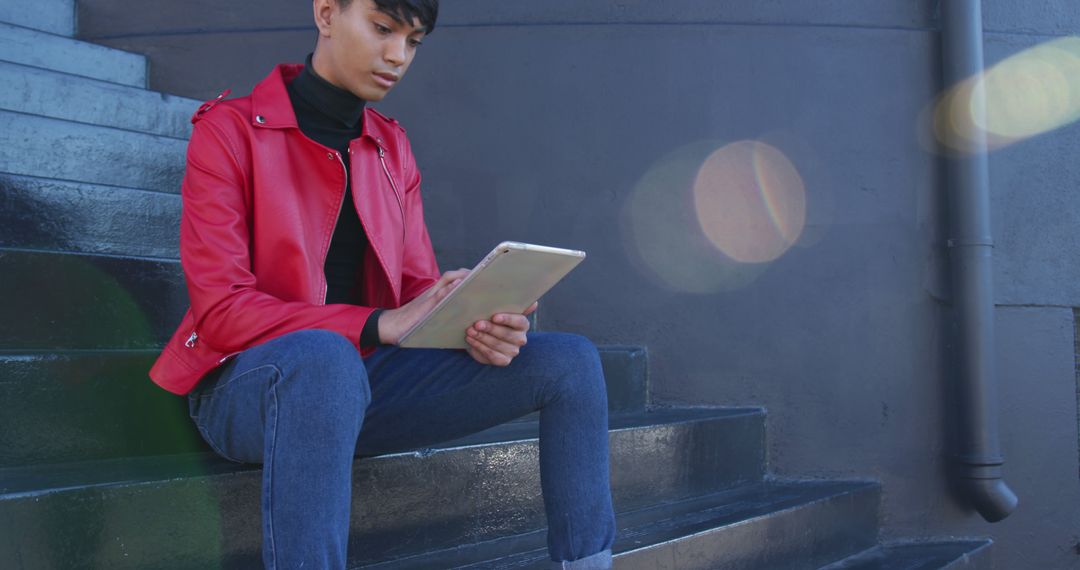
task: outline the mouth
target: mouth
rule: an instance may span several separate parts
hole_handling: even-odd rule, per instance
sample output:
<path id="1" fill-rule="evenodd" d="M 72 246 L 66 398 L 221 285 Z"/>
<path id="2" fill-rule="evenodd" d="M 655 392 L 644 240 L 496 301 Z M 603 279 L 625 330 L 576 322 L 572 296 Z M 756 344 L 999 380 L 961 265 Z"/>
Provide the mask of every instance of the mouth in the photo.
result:
<path id="1" fill-rule="evenodd" d="M 385 88 L 392 88 L 400 78 L 399 75 L 389 72 L 374 72 L 373 76 L 376 82 L 377 83 Z"/>

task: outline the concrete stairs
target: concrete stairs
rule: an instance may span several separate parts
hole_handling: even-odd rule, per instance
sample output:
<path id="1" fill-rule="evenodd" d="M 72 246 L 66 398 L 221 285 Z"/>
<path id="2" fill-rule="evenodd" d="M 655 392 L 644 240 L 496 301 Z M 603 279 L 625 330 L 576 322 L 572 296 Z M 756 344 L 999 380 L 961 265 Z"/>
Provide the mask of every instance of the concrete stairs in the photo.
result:
<path id="1" fill-rule="evenodd" d="M 203 443 L 187 415 L 186 402 L 153 386 L 145 374 L 187 304 L 177 249 L 178 196 L 190 116 L 200 102 L 147 91 L 144 57 L 77 41 L 71 0 L 0 5 L 0 136 L 0 358 L 0 509 L 0 566 L 7 568 L 258 568 L 260 467 L 218 459 Z M 615 547 L 617 568 L 989 568 L 989 541 L 956 541 L 879 545 L 880 485 L 871 481 L 793 481 L 769 477 L 765 455 L 766 413 L 761 409 L 658 409 L 648 404 L 648 353 L 638 347 L 603 347 L 601 353 L 609 388 L 613 490 L 620 532 Z M 358 459 L 355 463 L 349 562 L 352 568 L 537 568 L 545 566 L 543 508 L 539 490 L 536 418 L 528 417 L 464 439 L 413 452 Z"/>
<path id="2" fill-rule="evenodd" d="M 991 568 L 991 542 L 983 540 L 961 540 L 952 541 L 892 543 L 875 547 L 823 568 L 822 570 L 930 570 L 943 569 L 956 570 L 970 568 Z"/>

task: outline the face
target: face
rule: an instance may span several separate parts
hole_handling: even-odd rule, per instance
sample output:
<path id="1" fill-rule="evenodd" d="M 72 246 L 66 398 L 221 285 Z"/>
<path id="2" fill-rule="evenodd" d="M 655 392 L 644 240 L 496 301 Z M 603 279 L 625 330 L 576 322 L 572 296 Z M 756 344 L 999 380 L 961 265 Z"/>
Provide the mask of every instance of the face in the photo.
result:
<path id="1" fill-rule="evenodd" d="M 349 91 L 361 99 L 371 102 L 380 101 L 405 74 L 425 34 L 425 30 L 417 19 L 407 23 L 397 14 L 392 15 L 378 10 L 373 0 L 354 0 L 343 11 L 336 0 L 314 0 L 315 23 L 319 29 L 319 38 L 313 58 L 313 64 L 317 73 L 332 84 Z"/>

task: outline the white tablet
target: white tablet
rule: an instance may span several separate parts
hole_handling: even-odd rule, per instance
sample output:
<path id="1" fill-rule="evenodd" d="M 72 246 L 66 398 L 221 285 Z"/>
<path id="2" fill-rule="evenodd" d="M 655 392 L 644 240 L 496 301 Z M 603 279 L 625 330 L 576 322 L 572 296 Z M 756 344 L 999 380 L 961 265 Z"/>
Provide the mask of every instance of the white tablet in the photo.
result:
<path id="1" fill-rule="evenodd" d="M 399 346 L 414 348 L 467 348 L 464 331 L 476 321 L 487 319 L 498 313 L 521 313 L 536 301 L 575 267 L 585 258 L 585 252 L 514 242 L 503 242 L 488 254 L 450 294 L 436 305 L 433 310 L 403 335 L 399 342 Z"/>

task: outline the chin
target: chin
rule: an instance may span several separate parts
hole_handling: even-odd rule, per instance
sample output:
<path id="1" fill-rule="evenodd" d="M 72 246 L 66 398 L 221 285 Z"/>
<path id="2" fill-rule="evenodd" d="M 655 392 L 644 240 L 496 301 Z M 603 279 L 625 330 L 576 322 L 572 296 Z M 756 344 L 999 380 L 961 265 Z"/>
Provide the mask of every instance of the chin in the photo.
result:
<path id="1" fill-rule="evenodd" d="M 354 95 L 367 102 L 377 102 L 383 99 L 387 95 L 388 91 L 386 91 L 375 89 L 357 89 L 351 91 Z"/>

